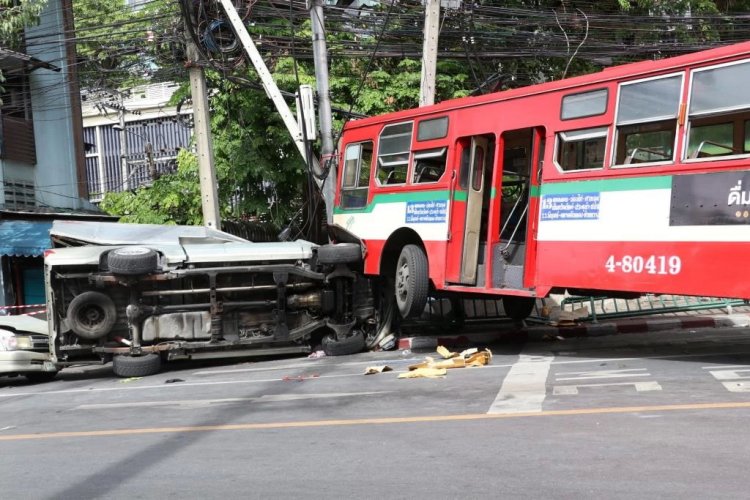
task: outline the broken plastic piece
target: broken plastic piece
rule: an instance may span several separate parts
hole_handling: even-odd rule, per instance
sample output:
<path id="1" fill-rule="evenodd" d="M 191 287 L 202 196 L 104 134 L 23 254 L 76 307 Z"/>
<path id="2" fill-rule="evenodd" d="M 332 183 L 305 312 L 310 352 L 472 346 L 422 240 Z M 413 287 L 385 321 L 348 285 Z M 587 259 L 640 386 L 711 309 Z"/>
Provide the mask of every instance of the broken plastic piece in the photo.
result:
<path id="1" fill-rule="evenodd" d="M 428 368 L 424 367 L 413 370 L 399 374 L 398 377 L 399 379 L 422 378 L 441 378 L 445 376 L 448 371 L 444 368 Z"/>
<path id="2" fill-rule="evenodd" d="M 438 346 L 436 350 L 438 354 L 440 354 L 444 359 L 448 359 L 453 358 L 457 356 L 459 356 L 459 354 L 455 352 L 452 352 L 445 347 L 443 346 Z"/>
<path id="3" fill-rule="evenodd" d="M 393 369 L 390 367 L 386 365 L 381 365 L 377 366 L 371 366 L 366 368 L 364 374 L 367 375 L 375 374 L 392 371 Z"/>

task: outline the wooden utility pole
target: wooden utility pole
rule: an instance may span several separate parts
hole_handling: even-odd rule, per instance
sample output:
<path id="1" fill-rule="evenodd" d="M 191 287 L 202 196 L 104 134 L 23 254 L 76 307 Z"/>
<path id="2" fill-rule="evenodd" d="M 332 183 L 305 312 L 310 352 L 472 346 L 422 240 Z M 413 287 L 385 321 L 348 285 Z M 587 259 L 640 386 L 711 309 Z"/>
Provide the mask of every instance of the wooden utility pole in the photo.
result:
<path id="1" fill-rule="evenodd" d="M 189 34 L 186 40 L 194 121 L 194 132 L 196 140 L 203 217 L 205 226 L 215 229 L 220 230 L 221 225 L 218 198 L 217 179 L 213 156 L 213 150 L 206 82 L 203 70 L 198 64 L 200 57 L 199 51 Z M 191 19 L 185 19 L 186 24 Z"/>
<path id="2" fill-rule="evenodd" d="M 434 104 L 435 98 L 436 69 L 438 44 L 439 30 L 440 6 L 440 0 L 424 0 L 425 8 L 425 21 L 423 37 L 423 50 L 420 94 L 419 105 L 424 106 Z"/>

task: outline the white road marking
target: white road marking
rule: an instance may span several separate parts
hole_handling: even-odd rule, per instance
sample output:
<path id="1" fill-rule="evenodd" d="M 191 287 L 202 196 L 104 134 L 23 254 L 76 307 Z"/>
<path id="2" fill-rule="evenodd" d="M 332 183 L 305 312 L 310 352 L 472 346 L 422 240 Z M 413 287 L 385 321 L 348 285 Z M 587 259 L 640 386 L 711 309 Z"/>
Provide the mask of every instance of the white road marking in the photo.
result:
<path id="1" fill-rule="evenodd" d="M 750 378 L 750 368 L 746 367 L 741 368 L 717 370 L 713 370 L 709 372 L 718 380 L 731 380 L 746 379 Z"/>
<path id="2" fill-rule="evenodd" d="M 715 370 L 736 369 L 742 369 L 747 368 L 747 365 L 714 365 L 710 366 L 706 366 L 702 367 L 702 369 L 707 370 Z"/>
<path id="3" fill-rule="evenodd" d="M 663 389 L 657 381 L 648 381 L 646 382 L 619 382 L 595 384 L 586 384 L 570 385 L 554 386 L 553 391 L 553 395 L 575 395 L 579 394 L 579 389 L 585 387 L 587 388 L 613 386 L 627 386 L 631 385 L 635 387 L 636 391 L 640 392 L 653 391 L 659 391 Z"/>
<path id="4" fill-rule="evenodd" d="M 750 392 L 750 369 L 746 366 L 730 365 L 728 366 L 706 367 L 703 368 L 715 368 L 708 372 L 717 380 L 720 381 L 727 391 L 737 393 L 743 393 Z"/>
<path id="5" fill-rule="evenodd" d="M 603 370 L 576 372 L 564 372 L 559 375 L 574 375 L 569 377 L 564 377 L 556 376 L 556 381 L 570 381 L 596 379 L 629 378 L 630 377 L 646 377 L 650 376 L 650 373 L 632 373 L 635 372 L 641 372 L 647 370 L 644 368 L 636 368 L 632 369 Z"/>
<path id="6" fill-rule="evenodd" d="M 158 401 L 93 404 L 81 405 L 73 408 L 73 410 L 93 410 L 146 407 L 157 407 L 174 406 L 191 409 L 208 407 L 216 405 L 238 403 L 264 403 L 293 401 L 315 399 L 338 398 L 344 397 L 367 396 L 386 393 L 389 391 L 374 391 L 372 392 L 343 393 L 303 394 L 288 394 L 266 395 L 257 397 L 243 398 L 234 398 Z"/>
<path id="7" fill-rule="evenodd" d="M 103 391 L 126 391 L 151 389 L 176 390 L 186 387 L 201 386 L 261 383 L 280 381 L 280 378 L 256 380 L 226 380 L 206 382 L 187 382 L 176 384 L 163 384 L 144 386 L 135 385 L 99 388 L 95 387 L 90 387 L 79 389 L 51 390 L 44 390 L 36 392 L 13 392 L 0 394 L 0 399 L 23 396 L 54 396 L 61 394 L 81 393 Z M 727 350 L 707 353 L 683 354 L 658 356 L 607 358 L 595 358 L 576 360 L 568 360 L 552 361 L 551 365 L 572 365 L 583 364 L 646 360 L 701 358 L 730 354 L 734 355 L 743 354 L 750 354 L 750 351 L 739 351 Z M 361 372 L 347 374 L 333 375 L 320 375 L 319 379 L 355 377 L 361 377 Z M 503 369 L 514 366 L 511 364 L 495 364 L 483 367 L 482 370 Z M 312 369 L 320 369 L 325 365 L 312 363 L 300 365 Z M 359 365 L 367 365 L 379 362 L 378 360 L 370 360 L 370 361 L 351 363 Z M 255 369 L 259 371 L 278 371 L 275 367 Z M 416 357 L 403 361 L 411 361 L 418 360 Z M 9 387 L 5 388 L 0 386 L 0 389 L 6 389 L 13 390 Z M 282 368 L 289 368 L 288 364 Z M 707 369 L 716 367 L 704 367 Z"/>
<path id="8" fill-rule="evenodd" d="M 532 355 L 520 354 L 518 362 L 512 365 L 503 382 L 502 386 L 488 412 L 488 414 L 534 412 L 541 412 L 543 403 L 546 396 L 546 381 L 554 356 L 548 355 Z"/>
<path id="9" fill-rule="evenodd" d="M 0 394 L 0 398 L 5 397 L 52 395 L 78 393 L 125 391 L 157 389 L 173 390 L 188 387 L 227 385 L 250 384 L 277 382 L 284 381 L 280 378 L 271 378 L 271 379 L 214 381 L 208 382 L 203 382 L 171 384 L 164 384 L 143 386 L 133 385 L 118 387 L 90 387 L 78 389 L 71 389 L 55 391 L 48 391 L 6 394 Z M 351 377 L 362 377 L 361 373 L 352 374 L 330 375 L 322 375 L 316 377 L 310 380 L 328 379 Z M 290 381 L 297 382 L 293 377 Z"/>

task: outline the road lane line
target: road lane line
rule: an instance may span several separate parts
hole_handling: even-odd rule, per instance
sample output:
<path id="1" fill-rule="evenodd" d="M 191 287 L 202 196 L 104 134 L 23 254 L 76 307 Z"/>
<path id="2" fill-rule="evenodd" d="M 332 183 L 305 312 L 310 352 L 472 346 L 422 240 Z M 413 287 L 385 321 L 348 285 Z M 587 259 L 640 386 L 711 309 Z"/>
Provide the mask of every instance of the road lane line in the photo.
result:
<path id="1" fill-rule="evenodd" d="M 554 417 L 638 413 L 750 409 L 750 402 L 720 402 L 718 403 L 702 403 L 663 405 L 620 407 L 588 408 L 561 410 L 549 410 L 538 412 L 492 414 L 470 414 L 350 419 L 234 424 L 151 428 L 117 429 L 90 431 L 75 431 L 6 435 L 0 435 L 0 441 L 15 441 L 71 438 L 129 436 L 135 435 L 250 430 L 264 430 L 324 427 L 402 424 L 493 420 L 534 417 Z"/>
<path id="2" fill-rule="evenodd" d="M 520 354 L 519 359 L 511 368 L 504 380 L 500 390 L 487 413 L 490 414 L 538 412 L 542 410 L 542 405 L 546 395 L 546 383 L 551 364 L 554 356 L 544 356 Z"/>
<path id="3" fill-rule="evenodd" d="M 82 405 L 72 408 L 72 410 L 98 410 L 132 408 L 175 406 L 185 408 L 203 408 L 216 405 L 238 403 L 261 403 L 284 402 L 314 399 L 320 399 L 365 396 L 385 394 L 391 391 L 373 391 L 371 392 L 340 393 L 300 394 L 272 394 L 255 397 L 241 398 L 202 399 L 188 400 L 174 400 L 150 401 L 115 403 L 87 404 Z"/>

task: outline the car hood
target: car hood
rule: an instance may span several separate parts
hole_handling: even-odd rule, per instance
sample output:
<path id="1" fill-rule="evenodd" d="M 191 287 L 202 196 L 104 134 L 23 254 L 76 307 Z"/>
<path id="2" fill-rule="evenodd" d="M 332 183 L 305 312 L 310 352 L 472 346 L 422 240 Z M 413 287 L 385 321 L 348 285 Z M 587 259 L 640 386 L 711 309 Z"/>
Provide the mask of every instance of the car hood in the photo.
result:
<path id="1" fill-rule="evenodd" d="M 7 315 L 3 316 L 0 316 L 0 328 L 11 329 L 17 332 L 26 332 L 36 334 L 48 335 L 48 328 L 47 321 L 34 316 L 24 315 Z"/>

